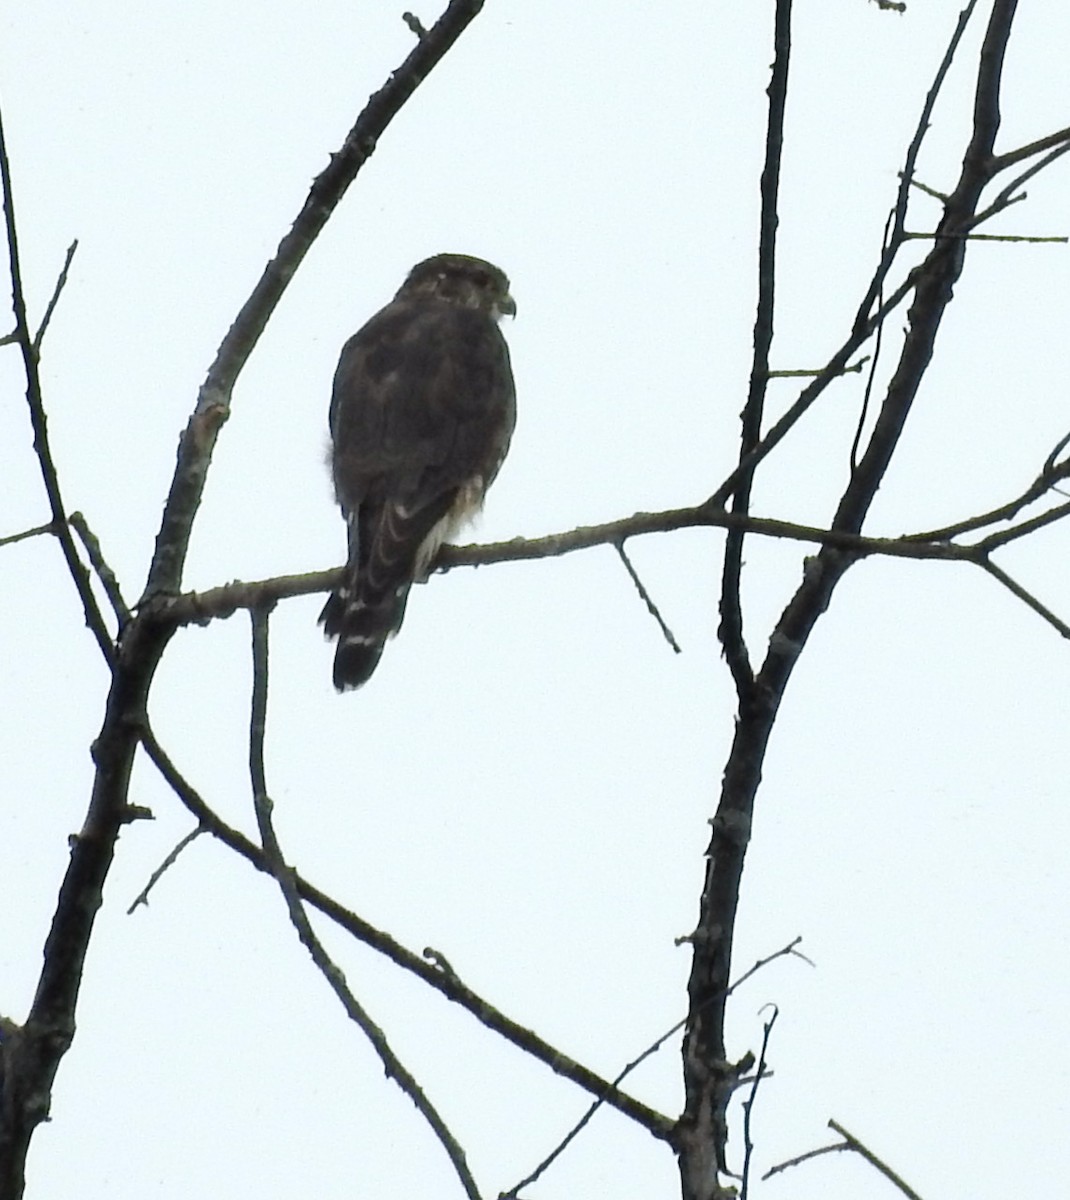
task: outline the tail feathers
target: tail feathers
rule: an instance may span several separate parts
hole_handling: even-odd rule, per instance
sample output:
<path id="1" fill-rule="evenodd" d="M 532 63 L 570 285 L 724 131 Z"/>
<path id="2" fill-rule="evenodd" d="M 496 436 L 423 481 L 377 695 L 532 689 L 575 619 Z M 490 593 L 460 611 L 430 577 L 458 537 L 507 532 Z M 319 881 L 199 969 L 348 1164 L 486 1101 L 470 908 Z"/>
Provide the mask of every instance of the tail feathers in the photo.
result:
<path id="1" fill-rule="evenodd" d="M 409 588 L 407 584 L 384 597 L 365 599 L 359 590 L 343 585 L 328 600 L 320 616 L 327 637 L 338 637 L 333 670 L 334 685 L 340 691 L 359 688 L 371 677 L 382 655 L 386 641 L 401 628 Z"/>

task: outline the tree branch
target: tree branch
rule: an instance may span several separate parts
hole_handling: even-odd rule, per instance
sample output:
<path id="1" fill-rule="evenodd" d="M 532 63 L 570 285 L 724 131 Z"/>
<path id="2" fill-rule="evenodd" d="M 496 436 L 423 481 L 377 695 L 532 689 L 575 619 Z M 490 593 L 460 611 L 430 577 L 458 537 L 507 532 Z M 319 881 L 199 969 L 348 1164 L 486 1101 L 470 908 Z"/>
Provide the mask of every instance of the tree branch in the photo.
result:
<path id="1" fill-rule="evenodd" d="M 451 0 L 441 18 L 367 104 L 332 162 L 313 184 L 308 200 L 223 342 L 199 394 L 196 407 L 180 442 L 178 459 L 141 605 L 113 650 L 86 571 L 77 557 L 47 446 L 43 408 L 22 295 L 7 155 L 0 126 L 0 156 L 17 325 L 29 382 L 28 392 L 37 448 L 56 530 L 90 625 L 113 672 L 101 732 L 92 748 L 96 770 L 88 812 L 81 833 L 72 840 L 70 858 L 44 951 L 44 962 L 30 1013 L 6 1055 L 0 1105 L 0 1195 L 15 1200 L 23 1193 L 25 1156 L 35 1127 L 47 1117 L 55 1073 L 74 1035 L 76 1007 L 86 954 L 121 825 L 141 813 L 128 807 L 129 782 L 136 747 L 146 725 L 146 705 L 153 674 L 176 626 L 157 618 L 150 598 L 175 592 L 180 584 L 191 532 L 218 432 L 228 415 L 233 385 L 301 260 L 392 119 L 477 14 L 483 0 Z"/>
<path id="2" fill-rule="evenodd" d="M 715 1200 L 724 1194 L 716 1175 L 724 1168 L 727 1127 L 724 1114 L 736 1082 L 725 1048 L 723 989 L 728 979 L 742 873 L 765 755 L 778 710 L 796 662 L 843 575 L 859 555 L 827 544 L 803 565 L 803 579 L 775 628 L 754 689 L 754 703 L 739 713 L 708 850 L 706 879 L 700 905 L 689 988 L 691 1015 L 684 1046 L 688 1120 L 693 1137 L 691 1156 L 701 1169 L 683 1170 L 685 1200 Z M 984 42 L 976 86 L 973 127 L 956 188 L 948 198 L 935 245 L 912 275 L 914 292 L 901 354 L 864 452 L 841 499 L 831 528 L 858 535 L 895 449 L 934 348 L 937 333 L 963 266 L 967 243 L 957 235 L 967 229 L 992 170 L 992 146 L 998 128 L 1000 72 L 1014 9 L 1013 0 L 995 0 Z M 950 54 L 961 35 L 956 29 Z"/>
<path id="3" fill-rule="evenodd" d="M 996 156 L 993 163 L 993 170 L 998 173 L 1030 157 L 1066 143 L 1070 142 L 1070 126 L 1037 140 L 1015 150 Z"/>
<path id="4" fill-rule="evenodd" d="M 761 207 L 758 265 L 758 295 L 753 337 L 753 355 L 746 403 L 741 418 L 740 473 L 734 488 L 732 510 L 735 514 L 748 514 L 754 467 L 743 468 L 743 463 L 760 443 L 765 399 L 769 377 L 769 356 L 774 332 L 776 242 L 780 172 L 790 59 L 791 0 L 777 0 L 774 35 L 774 59 L 768 92 L 769 108 L 767 123 L 765 159 L 760 185 Z M 744 530 L 730 529 L 724 553 L 718 633 L 741 707 L 749 703 L 754 677 L 744 636 L 741 597 L 741 583 Z"/>
<path id="5" fill-rule="evenodd" d="M 249 764 L 255 811 L 266 867 L 278 884 L 296 933 L 349 1017 L 364 1033 L 382 1063 L 386 1077 L 394 1080 L 412 1101 L 444 1148 L 469 1200 L 482 1200 L 468 1165 L 464 1151 L 414 1077 L 396 1055 L 384 1033 L 351 991 L 341 970 L 328 954 L 313 930 L 297 889 L 294 872 L 286 866 L 273 824 L 273 804 L 268 793 L 264 760 L 268 694 L 269 607 L 259 607 L 251 611 L 253 673 L 249 744 Z"/>
<path id="6" fill-rule="evenodd" d="M 82 512 L 73 512 L 68 519 L 70 524 L 81 540 L 94 570 L 95 570 L 115 615 L 120 633 L 131 618 L 131 612 L 125 601 L 116 575 L 104 557 L 99 540 L 91 530 Z"/>
<path id="7" fill-rule="evenodd" d="M 660 1139 L 669 1139 L 674 1122 L 623 1092 L 508 1017 L 463 983 L 458 975 L 415 954 L 294 872 L 293 876 L 298 895 L 362 943 L 391 960 L 473 1015 L 479 1022 L 572 1083 L 617 1109 Z M 271 875 L 263 850 L 219 818 L 171 761 L 148 726 L 142 732 L 141 741 L 146 753 L 184 806 L 207 832 L 246 860 L 257 870 Z"/>
<path id="8" fill-rule="evenodd" d="M 2 117 L 0 113 L 0 167 L 15 328 L 14 339 L 20 347 L 26 381 L 26 394 L 34 437 L 34 444 L 52 516 L 51 530 L 57 538 L 82 605 L 86 625 L 91 631 L 106 662 L 112 668 L 115 658 L 113 642 L 93 593 L 88 572 L 81 561 L 69 529 L 58 477 L 52 456 L 38 368 L 38 347 L 31 335 L 23 289 L 12 180 Z M 38 337 L 39 342 L 66 278 L 67 269 L 74 251 L 72 247 L 54 292 Z"/>
<path id="9" fill-rule="evenodd" d="M 24 530 L 14 534 L 0 537 L 0 547 L 14 544 L 44 534 L 53 534 L 55 530 L 54 521 L 49 523 Z"/>
<path id="10" fill-rule="evenodd" d="M 912 291 L 916 283 L 918 268 L 914 268 L 883 302 L 878 303 L 897 248 L 896 239 L 889 238 L 865 296 L 859 307 L 851 333 L 824 368 L 782 416 L 770 428 L 711 497 L 711 504 L 723 505 L 740 480 L 775 449 L 833 381 L 843 376 L 852 357 Z M 900 178 L 905 181 L 910 179 L 938 94 L 977 0 L 971 0 L 963 12 L 927 97 Z M 906 189 L 901 186 L 893 212 L 900 223 L 906 218 Z"/>
<path id="11" fill-rule="evenodd" d="M 747 1200 L 749 1194 L 750 1170 L 754 1146 L 751 1131 L 753 1109 L 761 1083 L 768 1074 L 766 1069 L 767 1053 L 772 1031 L 779 1014 L 779 1009 L 773 1004 L 771 1017 L 764 1025 L 762 1042 L 754 1077 L 749 1097 L 743 1101 L 744 1127 L 744 1160 L 741 1175 L 740 1200 Z"/>
<path id="12" fill-rule="evenodd" d="M 403 63 L 371 98 L 327 168 L 314 180 L 307 200 L 219 348 L 198 395 L 195 410 L 179 443 L 178 464 L 166 505 L 146 588 L 146 597 L 174 592 L 179 589 L 194 517 L 199 506 L 216 439 L 230 412 L 230 397 L 238 377 L 299 265 L 397 113 L 482 9 L 483 0 L 451 0 L 441 19 L 421 37 Z"/>
<path id="13" fill-rule="evenodd" d="M 551 1152 L 524 1178 L 500 1196 L 498 1200 L 515 1200 L 520 1190 L 533 1184 L 564 1151 L 586 1126 L 606 1100 L 601 1098 L 594 1101 L 579 1120 Z M 685 1026 L 686 1016 L 662 1034 L 624 1067 L 613 1080 L 612 1085 L 615 1090 L 632 1071 L 661 1048 L 667 1040 Z M 728 992 L 729 996 L 755 974 L 777 958 L 791 956 L 810 961 L 797 950 L 802 937 L 796 937 L 786 946 L 758 961 L 741 976 L 729 986 Z M 678 939 L 678 944 L 687 939 Z"/>
<path id="14" fill-rule="evenodd" d="M 35 356 L 39 356 L 44 336 L 63 290 L 66 285 L 73 259 L 78 247 L 78 242 L 76 238 L 68 248 L 65 259 L 52 294 L 48 303 L 38 331 L 33 340 L 33 348 Z"/>
<path id="15" fill-rule="evenodd" d="M 776 1164 L 765 1173 L 762 1180 L 767 1180 L 777 1174 L 817 1157 L 832 1153 L 852 1151 L 857 1153 L 873 1166 L 892 1183 L 910 1200 L 921 1200 L 920 1196 L 911 1188 L 889 1167 L 861 1142 L 835 1121 L 830 1119 L 827 1125 L 841 1136 L 842 1141 L 811 1150 L 786 1161 Z"/>
<path id="16" fill-rule="evenodd" d="M 674 635 L 662 616 L 660 612 L 635 569 L 625 549 L 623 540 L 615 543 L 615 548 L 624 567 L 651 617 L 654 619 L 667 643 L 676 654 L 681 654 L 681 649 Z"/>

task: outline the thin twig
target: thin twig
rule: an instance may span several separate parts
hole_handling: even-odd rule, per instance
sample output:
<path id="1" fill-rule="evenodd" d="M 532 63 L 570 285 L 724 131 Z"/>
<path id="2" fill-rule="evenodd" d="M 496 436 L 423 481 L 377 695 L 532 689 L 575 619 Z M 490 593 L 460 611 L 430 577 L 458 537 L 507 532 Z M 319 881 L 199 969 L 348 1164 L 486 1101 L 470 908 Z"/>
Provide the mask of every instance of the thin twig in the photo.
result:
<path id="1" fill-rule="evenodd" d="M 976 215 L 969 228 L 974 228 L 1011 205 L 1026 199 L 1026 193 L 1013 194 L 1025 183 L 1063 155 L 1070 151 L 1070 142 L 1066 142 L 1053 150 L 1018 176 L 1002 190 L 988 207 Z"/>
<path id="2" fill-rule="evenodd" d="M 105 559 L 98 539 L 89 527 L 84 515 L 80 512 L 74 512 L 69 515 L 68 521 L 83 543 L 91 564 L 99 578 L 116 617 L 120 633 L 131 618 L 131 612 L 125 601 L 115 573 Z"/>
<path id="3" fill-rule="evenodd" d="M 892 239 L 876 270 L 857 312 L 851 334 L 818 376 L 763 436 L 761 440 L 714 492 L 710 502 L 722 506 L 740 479 L 773 451 L 818 399 L 832 381 L 842 375 L 850 358 L 899 306 L 915 287 L 921 268 L 912 268 L 883 304 L 877 303 L 899 247 L 907 209 L 909 187 L 913 185 L 914 169 L 924 138 L 930 127 L 932 112 L 968 23 L 976 7 L 977 0 L 970 0 L 960 16 L 923 107 L 902 169 L 899 173 L 901 183 L 895 209 L 896 216 Z"/>
<path id="4" fill-rule="evenodd" d="M 982 567 L 1013 594 L 1052 626 L 1063 638 L 1070 639 L 1070 626 L 1056 615 L 997 565 L 986 558 L 981 563 Z"/>
<path id="5" fill-rule="evenodd" d="M 180 840 L 151 875 L 147 883 L 131 904 L 127 910 L 127 915 L 132 915 L 137 908 L 142 905 L 148 906 L 148 898 L 151 891 L 163 875 L 175 862 L 188 845 L 205 831 L 204 827 L 198 826 Z"/>
<path id="6" fill-rule="evenodd" d="M 902 244 L 910 190 L 913 183 L 917 161 L 925 138 L 930 128 L 933 111 L 966 29 L 976 7 L 977 0 L 971 0 L 961 12 L 925 100 L 899 176 L 900 180 L 891 232 L 877 268 L 855 318 L 855 329 L 862 327 L 870 317 L 870 311 L 882 293 L 887 276 Z"/>
<path id="7" fill-rule="evenodd" d="M 937 200 L 946 203 L 948 198 L 947 194 L 940 191 L 930 186 L 915 178 L 909 180 L 910 186 Z M 905 178 L 904 174 L 900 171 L 899 178 Z"/>
<path id="8" fill-rule="evenodd" d="M 1020 539 L 1066 517 L 1070 512 L 1070 502 L 1064 502 L 1040 514 L 1022 521 L 1007 529 L 990 533 L 969 548 L 979 556 L 986 555 L 995 549 Z"/>
<path id="9" fill-rule="evenodd" d="M 933 232 L 908 232 L 904 236 L 906 240 L 932 240 L 939 236 L 949 237 L 955 236 L 964 240 L 994 242 L 1047 244 L 1051 243 L 1066 244 L 1070 241 L 1070 237 L 1059 235 L 1036 236 L 1030 235 L 1003 235 L 974 233 L 970 232 L 957 234 L 941 234 Z"/>
<path id="10" fill-rule="evenodd" d="M 1055 460 L 1068 441 L 1063 438 L 1052 451 L 1038 476 L 1017 496 L 992 510 L 940 528 L 913 533 L 906 536 L 906 540 L 922 542 L 948 542 L 952 539 L 1000 522 L 1011 520 L 1022 510 L 1042 497 L 1070 473 L 1070 463 L 1056 464 Z"/>
<path id="11" fill-rule="evenodd" d="M 54 533 L 55 527 L 53 521 L 47 524 L 28 529 L 15 534 L 0 537 L 0 547 L 10 545 L 37 536 Z"/>
<path id="12" fill-rule="evenodd" d="M 911 1200 L 921 1200 L 920 1196 L 894 1171 L 840 1124 L 831 1118 L 827 1124 L 844 1139 L 840 1142 L 816 1148 L 774 1165 L 762 1177 L 763 1181 L 803 1163 L 828 1154 L 849 1151 L 857 1153 L 872 1165 Z"/>
<path id="13" fill-rule="evenodd" d="M 763 436 L 761 440 L 711 496 L 711 503 L 722 505 L 733 492 L 738 480 L 770 454 L 813 405 L 832 381 L 842 375 L 850 358 L 899 306 L 915 287 L 921 268 L 913 267 L 882 305 L 876 299 L 883 292 L 885 281 L 900 247 L 915 166 L 926 134 L 930 127 L 933 110 L 969 21 L 976 7 L 977 0 L 970 0 L 959 18 L 924 104 L 901 171 L 892 235 L 857 312 L 850 336 L 831 358 L 825 369 Z"/>
<path id="14" fill-rule="evenodd" d="M 268 639 L 269 608 L 264 607 L 251 610 L 253 675 L 249 746 L 249 764 L 255 811 L 266 864 L 278 883 L 297 935 L 351 1019 L 366 1036 L 382 1063 L 387 1078 L 393 1079 L 414 1104 L 444 1148 L 470 1200 L 481 1200 L 480 1193 L 468 1166 L 464 1152 L 437 1110 L 413 1076 L 396 1055 L 384 1033 L 352 993 L 341 970 L 327 953 L 312 928 L 298 891 L 293 872 L 286 866 L 272 821 L 273 804 L 268 793 L 264 761 L 268 692 Z"/>
<path id="15" fill-rule="evenodd" d="M 785 1171 L 800 1165 L 815 1158 L 834 1153 L 841 1153 L 851 1148 L 846 1142 L 841 1141 L 812 1149 L 775 1164 L 765 1172 L 762 1178 L 763 1182 Z"/>
<path id="16" fill-rule="evenodd" d="M 882 348 L 884 323 L 876 327 L 874 349 L 866 379 L 861 407 L 849 455 L 850 469 L 852 473 L 858 468 L 858 454 L 869 413 L 876 370 Z M 882 258 L 886 252 L 896 216 L 895 210 L 888 216 L 884 230 L 882 248 Z M 879 309 L 883 299 L 883 279 L 875 299 Z"/>
<path id="17" fill-rule="evenodd" d="M 1055 444 L 1045 461 L 1042 473 L 1045 477 L 1054 474 L 1057 470 L 1070 471 L 1070 461 L 1057 467 L 1057 462 L 1060 455 L 1070 442 L 1070 431 Z"/>
<path id="18" fill-rule="evenodd" d="M 662 617 L 658 608 L 652 599 L 637 573 L 625 550 L 623 540 L 613 544 L 623 564 L 647 609 L 658 625 L 665 639 L 676 654 L 681 654 L 681 649 L 672 632 Z"/>
<path id="19" fill-rule="evenodd" d="M 825 368 L 800 394 L 784 413 L 763 435 L 760 441 L 740 462 L 712 494 L 709 503 L 720 506 L 731 496 L 739 480 L 773 452 L 825 392 L 831 383 L 842 376 L 850 359 L 914 289 L 917 279 L 917 268 L 914 268 L 871 316 L 857 323 L 839 349 L 833 354 Z"/>
<path id="20" fill-rule="evenodd" d="M 844 1138 L 849 1148 L 860 1155 L 899 1189 L 910 1200 L 921 1200 L 919 1194 L 907 1184 L 904 1180 L 851 1133 L 831 1118 L 828 1123 L 830 1128 Z"/>
<path id="21" fill-rule="evenodd" d="M 1037 140 L 1016 150 L 997 155 L 992 166 L 997 173 L 1029 157 L 1070 141 L 1070 126 Z"/>
<path id="22" fill-rule="evenodd" d="M 76 238 L 68 248 L 64 263 L 49 301 L 37 333 L 33 340 L 33 347 L 35 354 L 39 356 L 42 342 L 46 331 L 61 294 L 67 282 L 70 268 L 78 246 L 78 242 Z"/>
<path id="23" fill-rule="evenodd" d="M 580 1119 L 551 1152 L 530 1174 L 500 1196 L 498 1200 L 515 1200 L 521 1188 L 527 1187 L 538 1179 L 560 1155 L 589 1122 L 606 1100 L 600 1098 L 593 1102 Z M 615 1090 L 631 1072 L 660 1049 L 668 1039 L 681 1030 L 687 1022 L 686 1016 L 664 1032 L 623 1068 L 611 1083 Z M 727 989 L 728 996 L 764 967 L 778 958 L 788 956 L 797 957 L 813 965 L 808 958 L 796 949 L 802 939 L 800 935 L 779 950 L 756 962 Z M 677 946 L 688 939 L 677 939 Z"/>
<path id="24" fill-rule="evenodd" d="M 748 1200 L 750 1169 L 754 1146 L 751 1134 L 752 1113 L 759 1087 L 766 1074 L 766 1064 L 767 1052 L 772 1030 L 779 1015 L 779 1010 L 776 1005 L 772 1005 L 773 1013 L 764 1026 L 762 1043 L 754 1078 L 749 1097 L 742 1104 L 743 1111 L 744 1161 L 741 1175 L 740 1200 Z"/>
<path id="25" fill-rule="evenodd" d="M 826 367 L 809 369 L 804 368 L 790 369 L 770 369 L 768 373 L 768 379 L 789 378 L 814 378 L 822 375 L 826 371 Z M 861 373 L 870 356 L 866 355 L 853 364 L 845 366 L 839 373 L 840 375 L 855 374 Z"/>

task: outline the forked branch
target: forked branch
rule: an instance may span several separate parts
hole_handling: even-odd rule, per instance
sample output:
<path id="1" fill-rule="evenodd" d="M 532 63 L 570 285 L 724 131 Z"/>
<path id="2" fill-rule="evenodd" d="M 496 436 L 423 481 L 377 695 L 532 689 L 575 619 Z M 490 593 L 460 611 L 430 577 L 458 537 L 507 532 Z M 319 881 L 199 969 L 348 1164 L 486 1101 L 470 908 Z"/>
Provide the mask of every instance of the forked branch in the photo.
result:
<path id="1" fill-rule="evenodd" d="M 151 602 L 140 605 L 114 648 L 72 537 L 47 445 L 36 360 L 23 298 L 9 166 L 0 125 L 0 157 L 18 343 L 22 347 L 35 439 L 52 513 L 52 522 L 91 628 L 113 673 L 101 730 L 94 744 L 95 776 L 87 814 L 80 834 L 72 840 L 70 857 L 47 940 L 37 990 L 25 1024 L 5 1042 L 0 1101 L 0 1195 L 15 1200 L 23 1194 L 25 1156 L 35 1128 L 48 1116 L 54 1075 L 73 1038 L 83 966 L 122 824 L 141 814 L 127 805 L 134 753 L 146 725 L 147 698 L 155 670 L 176 626 L 156 619 Z M 144 599 L 175 592 L 180 585 L 190 537 L 219 430 L 229 415 L 232 388 L 298 265 L 393 118 L 482 8 L 482 0 L 451 0 L 445 12 L 365 107 L 337 155 L 313 185 L 309 198 L 220 347 L 180 443 L 178 459 L 144 592 Z"/>

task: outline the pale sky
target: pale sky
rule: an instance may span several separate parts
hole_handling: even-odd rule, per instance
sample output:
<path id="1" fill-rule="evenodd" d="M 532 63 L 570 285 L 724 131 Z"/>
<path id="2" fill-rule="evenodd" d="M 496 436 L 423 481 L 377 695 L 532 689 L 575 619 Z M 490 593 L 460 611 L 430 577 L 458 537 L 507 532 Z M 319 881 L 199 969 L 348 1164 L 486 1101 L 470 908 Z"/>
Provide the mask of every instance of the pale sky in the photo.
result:
<path id="1" fill-rule="evenodd" d="M 520 312 L 508 326 L 521 414 L 512 448 L 473 539 L 534 535 L 703 500 L 733 467 L 747 382 L 756 289 L 756 234 L 773 4 L 492 0 L 388 131 L 297 275 L 240 381 L 212 468 L 184 580 L 189 589 L 337 566 L 346 540 L 324 464 L 330 382 L 341 343 L 394 293 L 412 263 L 441 250 L 480 254 L 507 270 Z M 736 938 L 736 975 L 799 935 L 813 964 L 781 959 L 737 992 L 729 1011 L 733 1055 L 758 1049 L 768 1001 L 781 1009 L 753 1121 L 757 1197 L 892 1196 L 891 1186 L 860 1160 L 838 1154 L 760 1184 L 767 1167 L 826 1142 L 835 1117 L 929 1199 L 1065 1193 L 1070 1059 L 1063 1014 L 1070 951 L 1066 707 L 1070 646 L 978 569 L 880 558 L 850 571 L 792 678 L 765 765 Z M 285 602 L 274 612 L 267 772 L 284 854 L 306 877 L 417 952 L 431 945 L 487 1000 L 609 1078 L 686 1013 L 686 982 L 706 844 L 733 727 L 733 690 L 715 638 L 722 534 L 694 530 L 632 541 L 630 555 L 685 652 L 671 653 L 610 548 L 442 575 L 413 593 L 404 628 L 365 690 L 336 696 L 314 596 Z M 218 343 L 352 120 L 412 47 L 400 4 L 102 2 L 87 8 L 48 3 L 0 19 L 0 81 L 31 310 L 38 321 L 72 238 L 81 246 L 45 344 L 41 377 L 67 508 L 84 512 L 132 602 L 141 592 L 181 432 Z M 27 1200 L 461 1196 L 445 1154 L 307 960 L 273 883 L 206 837 L 191 846 L 134 917 L 124 911 L 192 820 L 143 758 L 130 797 L 156 815 L 124 831 L 87 961 L 76 1036 L 31 1149 Z M 774 368 L 819 368 L 844 338 L 873 269 L 902 159 L 959 5 L 912 0 L 901 15 L 862 0 L 797 5 L 783 181 Z M 1065 244 L 973 245 L 907 433 L 873 511 L 870 533 L 902 534 L 989 510 L 1024 489 L 1070 422 L 1070 258 Z M 107 680 L 55 543 L 36 539 L 0 549 L 0 653 L 5 669 L 0 810 L 0 1013 L 21 1020 L 30 1004 L 71 834 L 82 824 Z M 487 1198 L 525 1177 L 587 1108 L 588 1097 L 369 950 L 316 921 L 350 984 L 452 1127 Z M 150 711 L 159 740 L 217 813 L 256 837 L 247 770 L 249 620 L 244 614 L 175 636 L 158 674 Z M 830 391 L 757 477 L 755 513 L 826 525 L 846 475 L 864 380 L 849 375 Z M 604 1110 L 528 1196 L 636 1200 L 679 1194 L 672 1153 L 614 1111 Z M 1001 151 L 1068 125 L 1070 15 L 1057 0 L 1022 5 L 1007 60 Z M 47 520 L 15 350 L 0 351 L 0 537 Z M 941 190 L 957 177 L 986 5 L 980 8 L 935 117 L 918 178 Z M 746 629 L 757 657 L 812 548 L 750 539 L 746 553 Z M 999 560 L 1064 619 L 1070 619 L 1066 527 L 1054 526 Z M 1068 159 L 1061 160 L 989 232 L 1070 235 Z M 678 1038 L 629 1077 L 627 1090 L 672 1117 L 682 1108 Z M 918 196 L 907 227 L 929 230 L 939 205 Z M 772 384 L 770 418 L 787 408 L 800 385 Z M 885 379 L 905 313 L 886 328 Z"/>

